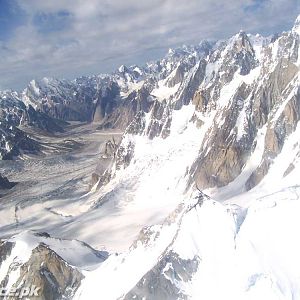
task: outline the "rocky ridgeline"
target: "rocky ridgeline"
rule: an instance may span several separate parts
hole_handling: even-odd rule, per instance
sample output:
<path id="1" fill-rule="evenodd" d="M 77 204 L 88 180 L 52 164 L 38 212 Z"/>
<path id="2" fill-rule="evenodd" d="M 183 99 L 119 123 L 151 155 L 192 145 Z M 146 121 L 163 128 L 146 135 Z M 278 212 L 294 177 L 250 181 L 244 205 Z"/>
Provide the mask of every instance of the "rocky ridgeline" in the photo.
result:
<path id="1" fill-rule="evenodd" d="M 7 92 L 1 96 L 2 113 L 1 117 L 14 125 L 25 124 L 54 131 L 59 131 L 58 124 L 52 121 L 57 119 L 67 121 L 76 120 L 90 122 L 95 121 L 100 123 L 99 128 L 119 128 L 131 133 L 143 133 L 152 138 L 159 136 L 165 138 L 169 135 L 173 111 L 181 109 L 183 105 L 194 104 L 197 110 L 193 119 L 200 128 L 203 122 L 199 115 L 214 118 L 213 125 L 206 134 L 206 140 L 199 152 L 199 157 L 191 172 L 198 183 L 203 187 L 222 186 L 233 180 L 241 171 L 251 152 L 259 130 L 267 125 L 267 144 L 262 165 L 249 180 L 248 187 L 255 185 L 266 172 L 272 158 L 279 152 L 285 137 L 293 131 L 298 120 L 298 93 L 295 89 L 297 85 L 299 40 L 298 24 L 291 31 L 269 38 L 249 35 L 242 31 L 228 40 L 213 43 L 203 42 L 194 47 L 184 47 L 169 51 L 166 57 L 158 61 L 149 63 L 143 67 L 134 66 L 128 67 L 122 66 L 114 74 L 83 77 L 70 81 L 45 78 L 39 81 L 32 81 L 22 93 Z M 288 97 L 292 97 L 279 117 L 275 120 L 271 118 Z M 146 113 L 148 119 L 147 128 L 144 128 Z M 232 92 L 228 100 L 225 95 Z"/>
<path id="2" fill-rule="evenodd" d="M 4 241 L 0 241 L 0 266 L 1 270 L 0 279 L 0 287 L 8 291 L 16 290 L 20 294 L 20 290 L 33 286 L 38 288 L 38 295 L 37 299 L 53 300 L 60 299 L 72 299 L 81 282 L 84 278 L 82 272 L 85 269 L 80 266 L 85 259 L 92 259 L 99 264 L 103 262 L 107 257 L 107 253 L 95 250 L 84 243 L 77 241 L 62 240 L 51 238 L 49 234 L 45 233 L 25 233 L 23 236 Z M 76 259 L 70 261 L 69 257 L 73 257 L 74 250 L 77 254 Z M 7 297 L 4 299 L 16 299 L 13 297 Z M 58 251 L 62 252 L 62 256 L 57 254 Z"/>
<path id="3" fill-rule="evenodd" d="M 149 112 L 154 104 L 158 104 L 157 97 L 151 93 L 158 87 L 158 83 L 162 80 L 167 80 L 166 85 L 170 88 L 180 84 L 187 72 L 194 67 L 199 59 L 210 51 L 211 45 L 204 41 L 198 47 L 185 47 L 169 51 L 168 55 L 162 60 L 150 63 L 143 67 L 134 66 L 128 67 L 122 66 L 113 74 L 77 78 L 73 81 L 45 78 L 39 81 L 32 80 L 23 92 L 6 91 L 0 92 L 0 120 L 15 128 L 25 126 L 36 128 L 52 133 L 63 131 L 64 126 L 66 121 L 99 122 L 99 129 L 109 129 L 114 128 L 125 129 L 139 112 Z M 1 146 L 0 151 L 5 154 L 5 147 Z M 182 97 L 182 102 L 186 102 L 186 97 Z M 196 89 L 197 83 L 192 88 Z M 192 97 L 192 91 L 188 97 Z M 165 101 L 169 99 L 167 95 Z"/>
<path id="4" fill-rule="evenodd" d="M 21 291 L 21 289 L 33 286 L 38 287 L 38 299 L 72 299 L 73 295 L 79 286 L 83 276 L 81 273 L 67 263 L 45 244 L 41 244 L 31 251 L 32 253 L 28 261 L 24 263 L 19 263 L 16 261 L 10 265 L 7 271 L 7 276 L 1 281 L 1 288 L 6 288 L 9 290 L 16 289 L 17 291 Z M 5 260 L 9 258 L 16 244 L 9 242 L 0 242 L 0 254 L 1 262 L 5 263 Z M 19 270 L 19 275 L 17 281 L 11 286 L 9 286 L 9 275 L 16 271 Z M 15 299 L 15 297 L 7 297 L 7 299 Z"/>
<path id="5" fill-rule="evenodd" d="M 36 110 L 30 105 L 26 106 L 25 104 L 16 92 L 8 91 L 0 92 L 0 130 L 1 134 L 0 139 L 0 159 L 12 159 L 24 153 L 37 153 L 40 149 L 38 142 L 28 136 L 25 132 L 22 127 L 30 127 L 42 130 L 48 133 L 62 132 L 64 123 L 55 119 L 40 111 Z"/>
<path id="6" fill-rule="evenodd" d="M 0 159 L 5 160 L 12 159 L 22 154 L 27 153 L 33 154 L 33 153 L 37 154 L 39 152 L 40 146 L 38 142 L 29 137 L 26 133 L 15 126 L 13 126 L 6 122 L 0 121 Z"/>
<path id="7" fill-rule="evenodd" d="M 220 78 L 219 73 L 213 74 L 211 88 L 203 83 L 193 100 L 198 112 L 206 114 L 214 114 L 215 118 L 211 129 L 207 132 L 205 141 L 201 147 L 199 156 L 192 169 L 191 174 L 198 184 L 204 188 L 225 185 L 232 181 L 240 174 L 250 155 L 255 150 L 258 139 L 258 133 L 265 129 L 263 157 L 260 163 L 250 176 L 246 184 L 246 189 L 250 189 L 260 182 L 262 178 L 266 175 L 273 160 L 280 152 L 288 136 L 295 131 L 299 118 L 299 109 L 300 97 L 298 76 L 299 72 L 299 45 L 300 37 L 298 33 L 291 31 L 278 36 L 268 44 L 260 48 L 259 52 L 255 53 L 250 39 L 245 34 L 236 36 L 232 44 L 233 51 L 227 52 L 218 63 L 222 66 L 232 66 L 224 72 L 229 75 L 229 80 Z M 230 82 L 239 81 L 231 78 L 237 74 L 231 69 L 236 63 L 238 67 L 237 73 L 249 78 L 232 87 L 232 94 L 225 107 L 218 105 L 226 96 L 220 96 L 222 85 L 219 83 L 225 80 L 230 86 Z M 228 63 L 226 59 L 229 54 L 240 59 L 236 61 Z"/>
<path id="8" fill-rule="evenodd" d="M 263 150 L 262 159 L 249 176 L 245 184 L 245 189 L 249 190 L 259 183 L 267 173 L 273 161 L 281 151 L 287 138 L 295 131 L 300 117 L 300 81 L 299 77 L 300 55 L 300 31 L 297 22 L 292 30 L 275 36 L 271 38 L 264 38 L 258 35 L 252 36 L 242 31 L 228 40 L 216 43 L 209 50 L 207 55 L 198 56 L 194 66 L 182 72 L 181 61 L 165 80 L 165 85 L 179 81 L 179 87 L 173 95 L 167 99 L 154 99 L 151 107 L 139 112 L 128 127 L 126 133 L 136 135 L 146 135 L 150 138 L 158 137 L 167 138 L 170 132 L 173 112 L 181 109 L 183 105 L 193 104 L 195 108 L 194 116 L 190 119 L 201 130 L 206 120 L 212 120 L 211 125 L 206 132 L 197 158 L 189 171 L 191 184 L 196 183 L 200 188 L 220 187 L 228 184 L 239 176 L 256 148 L 262 135 Z M 117 154 L 117 166 L 127 166 L 134 152 L 134 144 L 133 140 L 124 139 Z M 286 169 L 285 176 L 293 170 L 293 163 Z"/>

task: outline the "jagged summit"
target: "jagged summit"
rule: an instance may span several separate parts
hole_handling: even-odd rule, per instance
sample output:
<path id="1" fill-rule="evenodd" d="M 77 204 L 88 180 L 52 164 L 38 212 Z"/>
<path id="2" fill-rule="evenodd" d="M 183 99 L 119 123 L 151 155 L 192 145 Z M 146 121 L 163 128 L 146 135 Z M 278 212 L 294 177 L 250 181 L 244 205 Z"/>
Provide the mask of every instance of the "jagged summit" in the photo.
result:
<path id="1" fill-rule="evenodd" d="M 118 69 L 119 72 L 122 73 L 129 71 L 128 70 L 128 69 L 125 65 L 121 65 Z"/>
<path id="2" fill-rule="evenodd" d="M 292 31 L 298 33 L 300 36 L 300 14 L 299 14 L 295 21 Z"/>

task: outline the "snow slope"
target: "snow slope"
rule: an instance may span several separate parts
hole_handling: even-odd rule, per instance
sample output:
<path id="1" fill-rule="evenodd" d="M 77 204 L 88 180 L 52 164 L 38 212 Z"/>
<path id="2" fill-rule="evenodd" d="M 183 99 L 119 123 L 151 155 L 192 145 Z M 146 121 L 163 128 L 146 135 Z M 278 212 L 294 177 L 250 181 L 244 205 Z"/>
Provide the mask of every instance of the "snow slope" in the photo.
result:
<path id="1" fill-rule="evenodd" d="M 187 209 L 178 209 L 171 223 L 165 223 L 148 228 L 128 251 L 118 256 L 112 256 L 95 271 L 85 273 L 85 279 L 75 298 L 80 299 L 90 299 L 96 294 L 105 299 L 123 299 L 126 295 L 148 271 L 152 269 L 167 252 L 177 253 L 181 259 L 193 259 L 198 256 L 200 262 L 197 272 L 193 274 L 192 279 L 186 282 L 182 278 L 176 279 L 167 277 L 173 284 L 179 286 L 181 290 L 188 299 L 286 299 L 299 299 L 300 295 L 299 279 L 300 275 L 300 260 L 299 256 L 300 244 L 298 231 L 300 224 L 298 214 L 300 207 L 300 201 L 282 199 L 279 194 L 267 200 L 256 200 L 246 209 L 233 204 L 224 205 L 212 200 L 205 200 L 202 206 L 197 205 L 191 209 L 187 204 L 183 205 Z M 164 268 L 172 268 L 172 262 Z"/>

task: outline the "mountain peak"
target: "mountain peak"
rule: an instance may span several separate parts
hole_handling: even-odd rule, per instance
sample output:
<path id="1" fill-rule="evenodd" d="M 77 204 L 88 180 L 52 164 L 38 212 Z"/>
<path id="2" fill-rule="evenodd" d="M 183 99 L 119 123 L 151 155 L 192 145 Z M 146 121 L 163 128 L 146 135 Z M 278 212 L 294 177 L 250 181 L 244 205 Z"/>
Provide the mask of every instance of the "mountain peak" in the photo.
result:
<path id="1" fill-rule="evenodd" d="M 239 52 L 245 50 L 250 52 L 253 53 L 253 50 L 251 40 L 247 34 L 244 30 L 240 30 L 239 32 L 232 37 L 229 41 L 229 51 L 231 51 L 234 49 Z"/>
<path id="2" fill-rule="evenodd" d="M 299 14 L 295 21 L 292 31 L 296 33 L 300 34 L 300 14 Z"/>
<path id="3" fill-rule="evenodd" d="M 128 68 L 124 65 L 121 65 L 118 70 L 121 74 L 122 73 L 128 72 Z"/>

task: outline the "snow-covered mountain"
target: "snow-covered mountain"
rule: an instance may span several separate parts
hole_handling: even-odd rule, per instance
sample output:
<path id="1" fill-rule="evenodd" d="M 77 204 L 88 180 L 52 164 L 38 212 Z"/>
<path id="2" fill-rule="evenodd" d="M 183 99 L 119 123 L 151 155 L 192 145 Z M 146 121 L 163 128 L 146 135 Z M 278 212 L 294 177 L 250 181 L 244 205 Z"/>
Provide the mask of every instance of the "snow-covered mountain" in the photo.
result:
<path id="1" fill-rule="evenodd" d="M 196 46 L 186 46 L 176 49 L 171 49 L 164 59 L 154 62 L 149 63 L 142 67 L 134 66 L 127 67 L 123 65 L 117 71 L 112 74 L 91 76 L 78 78 L 72 81 L 45 78 L 39 81 L 32 80 L 26 89 L 22 92 L 20 96 L 25 104 L 32 105 L 35 109 L 43 112 L 55 118 L 70 121 L 94 121 L 103 122 L 102 126 L 107 128 L 116 127 L 126 128 L 138 111 L 148 111 L 153 103 L 155 99 L 166 100 L 176 93 L 189 70 L 195 67 L 200 58 L 206 56 L 209 52 L 212 46 L 209 42 L 203 42 Z"/>
<path id="2" fill-rule="evenodd" d="M 291 30 L 271 37 L 254 36 L 241 31 L 230 39 L 213 43 L 203 42 L 196 46 L 170 50 L 165 59 L 142 66 L 121 67 L 114 74 L 85 77 L 70 81 L 44 79 L 40 82 L 32 81 L 20 96 L 24 105 L 51 117 L 65 120 L 98 121 L 101 128 L 121 128 L 125 130 L 119 145 L 109 143 L 111 160 L 106 169 L 94 166 L 98 173 L 93 178 L 95 184 L 89 193 L 77 199 L 51 205 L 60 216 L 68 216 L 67 221 L 59 219 L 38 203 L 39 211 L 34 211 L 35 217 L 43 219 L 45 223 L 36 225 L 32 218 L 30 206 L 24 207 L 18 218 L 24 228 L 6 229 L 14 236 L 0 244 L 1 261 L 0 274 L 5 286 L 20 288 L 30 279 L 36 278 L 44 288 L 49 282 L 49 278 L 55 278 L 56 298 L 95 299 L 300 299 L 299 182 L 300 63 L 300 15 Z M 61 251 L 59 240 L 46 236 L 37 238 L 36 233 L 21 233 L 26 229 L 45 231 L 89 243 L 95 248 L 105 246 L 110 255 L 99 255 L 85 244 L 68 240 Z M 25 268 L 41 273 L 36 267 L 37 253 L 43 253 L 50 277 L 22 273 Z M 65 254 L 65 247 L 79 252 L 76 262 L 70 253 Z M 43 299 L 49 299 L 49 289 L 43 288 Z M 28 250 L 24 257 L 18 242 Z M 63 269 L 64 278 L 57 275 L 57 268 Z M 87 267 L 85 257 L 93 256 Z M 53 264 L 58 267 L 48 270 Z"/>
<path id="3" fill-rule="evenodd" d="M 38 143 L 32 139 L 24 132 L 23 127 L 30 127 L 42 130 L 51 133 L 63 131 L 64 122 L 56 120 L 44 113 L 38 110 L 35 110 L 30 104 L 26 105 L 21 96 L 17 92 L 11 91 L 0 91 L 0 129 L 1 133 L 0 140 L 0 159 L 9 159 L 16 157 L 25 152 L 34 153 L 38 151 L 39 147 Z"/>
<path id="4" fill-rule="evenodd" d="M 212 46 L 207 42 L 203 42 L 196 46 L 187 46 L 169 51 L 166 57 L 159 61 L 149 63 L 143 67 L 133 66 L 128 67 L 122 66 L 112 74 L 91 76 L 78 78 L 72 81 L 49 78 L 44 78 L 40 81 L 32 80 L 24 90 L 20 93 L 13 91 L 6 91 L 0 92 L 0 121 L 5 122 L 14 129 L 21 126 L 28 126 L 40 129 L 52 133 L 63 131 L 64 121 L 100 122 L 100 128 L 118 128 L 125 129 L 139 111 L 149 111 L 156 99 L 167 99 L 176 93 L 185 74 L 194 67 L 198 60 L 208 54 Z M 2 157 L 6 154 L 5 144 L 8 140 L 4 138 L 1 148 Z M 13 147 L 18 148 L 17 144 L 13 143 Z M 192 95 L 194 91 L 189 93 Z"/>

